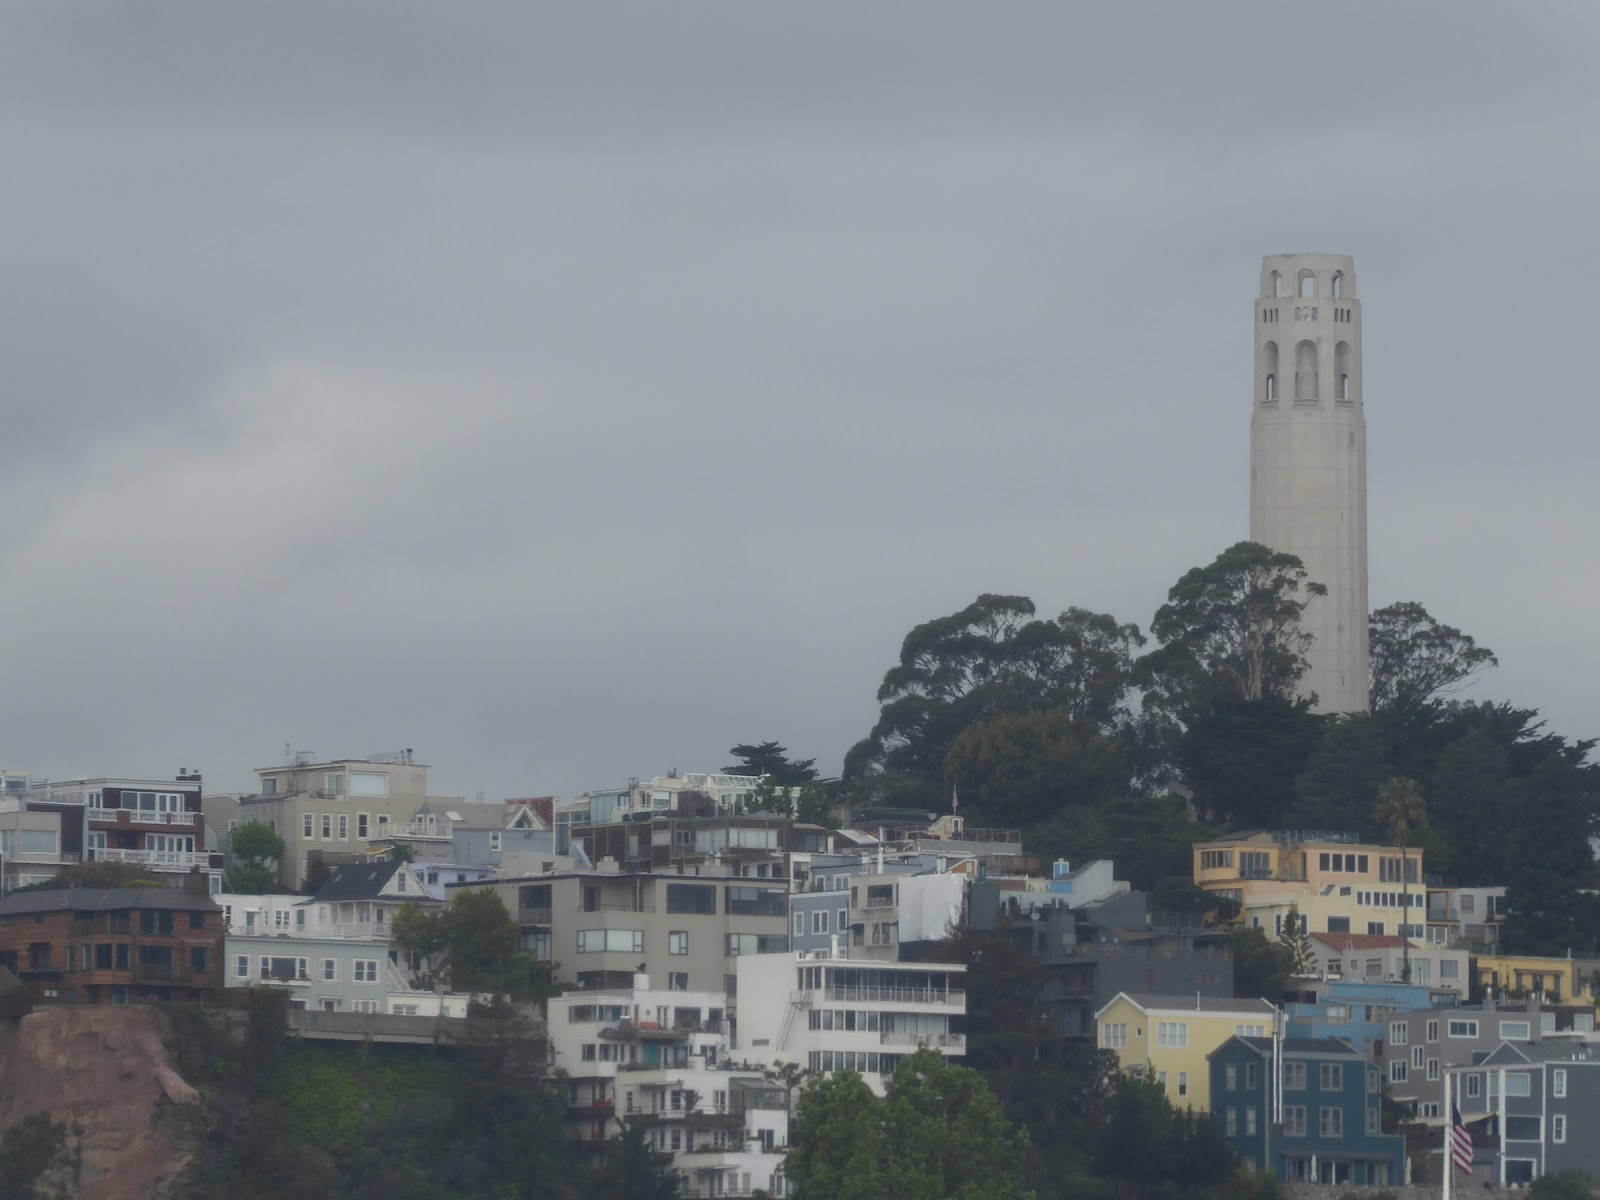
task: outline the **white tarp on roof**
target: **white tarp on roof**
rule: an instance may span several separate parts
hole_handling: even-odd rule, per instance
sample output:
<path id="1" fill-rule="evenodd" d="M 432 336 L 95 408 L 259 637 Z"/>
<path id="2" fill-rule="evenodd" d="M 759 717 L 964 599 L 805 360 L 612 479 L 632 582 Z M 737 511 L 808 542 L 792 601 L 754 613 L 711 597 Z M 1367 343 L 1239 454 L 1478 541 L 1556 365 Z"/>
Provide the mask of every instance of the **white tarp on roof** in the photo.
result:
<path id="1" fill-rule="evenodd" d="M 900 882 L 899 941 L 941 940 L 951 935 L 960 924 L 967 880 L 965 875 L 944 873 L 905 877 Z"/>

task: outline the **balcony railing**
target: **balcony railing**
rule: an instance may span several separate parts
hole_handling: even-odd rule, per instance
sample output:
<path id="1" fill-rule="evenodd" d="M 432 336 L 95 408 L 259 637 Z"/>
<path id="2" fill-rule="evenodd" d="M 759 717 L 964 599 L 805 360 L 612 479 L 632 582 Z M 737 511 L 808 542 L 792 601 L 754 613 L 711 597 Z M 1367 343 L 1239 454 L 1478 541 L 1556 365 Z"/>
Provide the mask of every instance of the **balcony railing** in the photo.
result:
<path id="1" fill-rule="evenodd" d="M 117 863 L 185 870 L 194 867 L 207 868 L 210 864 L 210 855 L 206 852 L 175 851 L 92 847 L 86 852 L 92 861 Z"/>
<path id="2" fill-rule="evenodd" d="M 178 811 L 161 811 L 137 809 L 110 809 L 91 807 L 87 810 L 89 820 L 115 824 L 147 824 L 167 826 L 194 826 L 200 824 L 201 814 L 196 812 Z"/>
<path id="3" fill-rule="evenodd" d="M 953 1033 L 926 1033 L 891 1031 L 883 1031 L 880 1035 L 880 1044 L 887 1046 L 900 1046 L 917 1047 L 924 1046 L 963 1050 L 965 1045 L 965 1038 L 963 1034 Z"/>
<path id="4" fill-rule="evenodd" d="M 823 989 L 827 1000 L 844 1002 L 859 1001 L 873 1002 L 882 1001 L 905 1003 L 947 1004 L 964 1005 L 964 991 L 956 989 L 943 990 L 867 987 L 832 987 Z"/>
<path id="5" fill-rule="evenodd" d="M 134 980 L 148 982 L 188 982 L 194 978 L 194 973 L 188 967 L 176 964 L 142 963 L 134 962 L 131 967 L 131 973 Z"/>
<path id="6" fill-rule="evenodd" d="M 518 920 L 520 924 L 548 925 L 552 923 L 553 911 L 551 907 L 519 907 L 518 912 Z"/>

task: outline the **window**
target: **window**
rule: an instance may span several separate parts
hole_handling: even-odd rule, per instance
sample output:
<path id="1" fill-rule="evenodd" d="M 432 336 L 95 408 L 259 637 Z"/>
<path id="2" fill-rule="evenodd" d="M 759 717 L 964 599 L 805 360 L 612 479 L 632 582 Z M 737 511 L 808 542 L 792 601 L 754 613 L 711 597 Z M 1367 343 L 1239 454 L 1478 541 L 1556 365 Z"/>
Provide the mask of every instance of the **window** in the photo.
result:
<path id="1" fill-rule="evenodd" d="M 332 840 L 332 813 L 323 813 L 321 816 L 321 838 L 324 840 Z"/>
<path id="2" fill-rule="evenodd" d="M 688 955 L 689 936 L 687 931 L 671 931 L 668 935 L 668 949 L 669 955 Z"/>
<path id="3" fill-rule="evenodd" d="M 734 956 L 764 953 L 783 952 L 786 948 L 785 939 L 782 935 L 748 934 L 731 933 L 727 935 L 725 953 L 729 956 Z"/>
<path id="4" fill-rule="evenodd" d="M 1524 1141 L 1537 1142 L 1542 1140 L 1542 1122 L 1540 1117 L 1508 1115 L 1505 1122 L 1506 1141 Z"/>
<path id="5" fill-rule="evenodd" d="M 1367 1105 L 1365 1112 L 1365 1130 L 1367 1134 L 1374 1135 L 1381 1132 L 1381 1112 L 1379 1107 L 1372 1105 Z"/>
<path id="6" fill-rule="evenodd" d="M 595 929 L 577 931 L 577 953 L 613 952 L 632 953 L 642 953 L 644 942 L 642 930 Z"/>
<path id="7" fill-rule="evenodd" d="M 805 917 L 803 912 L 794 912 L 792 920 L 792 932 L 794 937 L 800 937 L 804 935 L 805 931 Z"/>
<path id="8" fill-rule="evenodd" d="M 502 849 L 502 833 L 499 831 L 492 831 L 489 835 L 489 850 L 494 853 L 499 853 Z"/>
<path id="9" fill-rule="evenodd" d="M 1425 1036 L 1425 1040 L 1431 1043 L 1439 1041 L 1439 1021 L 1435 1019 L 1431 1019 L 1426 1021 Z"/>
<path id="10" fill-rule="evenodd" d="M 1202 869 L 1213 869 L 1228 868 L 1233 865 L 1233 852 L 1229 850 L 1201 850 Z M 1268 343 L 1269 353 L 1275 357 L 1275 344 Z"/>
<path id="11" fill-rule="evenodd" d="M 1101 1025 L 1101 1048 L 1118 1049 L 1125 1049 L 1127 1045 L 1127 1025 L 1124 1021 L 1114 1023 L 1106 1023 Z"/>
<path id="12" fill-rule="evenodd" d="M 825 910 L 812 910 L 812 934 L 829 934 L 829 913 Z"/>
<path id="13" fill-rule="evenodd" d="M 1225 1067 L 1225 1090 L 1229 1091 L 1233 1091 L 1237 1090 L 1237 1066 L 1230 1064 Z"/>
<path id="14" fill-rule="evenodd" d="M 688 991 L 688 985 L 689 977 L 687 972 L 671 972 L 668 977 L 668 984 L 669 990 L 676 991 Z"/>
<path id="15" fill-rule="evenodd" d="M 1446 958 L 1442 958 L 1439 964 L 1439 972 L 1441 979 L 1458 979 L 1460 975 L 1460 964 L 1458 960 Z"/>
<path id="16" fill-rule="evenodd" d="M 1244 1132 L 1246 1136 L 1255 1136 L 1257 1132 L 1257 1110 L 1255 1106 L 1251 1105 L 1245 1107 L 1244 1113 L 1245 1117 L 1245 1125 Z"/>
<path id="17" fill-rule="evenodd" d="M 204 974 L 208 969 L 208 947 L 190 947 L 190 970 L 196 974 Z"/>
<path id="18" fill-rule="evenodd" d="M 1284 1127 L 1284 1137 L 1307 1137 L 1306 1107 L 1297 1105 L 1287 1105 L 1283 1107 Z"/>
<path id="19" fill-rule="evenodd" d="M 1557 1098 L 1565 1098 L 1567 1094 L 1567 1071 L 1563 1068 L 1554 1068 L 1552 1072 L 1552 1095 Z"/>
<path id="20" fill-rule="evenodd" d="M 236 961 L 236 976 L 246 979 L 249 975 L 249 955 L 238 955 Z"/>
<path id="21" fill-rule="evenodd" d="M 359 812 L 357 815 L 357 838 L 361 840 L 366 840 L 369 835 L 369 814 L 365 812 Z"/>
<path id="22" fill-rule="evenodd" d="M 338 832 L 339 840 L 348 840 L 349 828 L 349 819 L 348 814 L 342 813 L 338 815 Z"/>
<path id="23" fill-rule="evenodd" d="M 1236 1137 L 1238 1132 L 1237 1109 L 1230 1106 L 1225 1111 L 1225 1125 L 1226 1135 L 1230 1137 Z"/>
<path id="24" fill-rule="evenodd" d="M 1411 1065 L 1413 1069 L 1421 1069 L 1424 1064 L 1425 1047 L 1421 1045 L 1412 1048 L 1411 1057 Z"/>
<path id="25" fill-rule="evenodd" d="M 1499 1024 L 1499 1035 L 1502 1040 L 1528 1040 L 1531 1036 L 1531 1027 L 1529 1021 L 1510 1021 L 1502 1020 Z"/>
<path id="26" fill-rule="evenodd" d="M 783 916 L 787 907 L 786 895 L 782 890 L 749 886 L 728 886 L 725 890 L 726 912 L 731 915 Z M 712 902 L 714 905 L 714 889 L 708 888 L 713 894 Z"/>
<path id="27" fill-rule="evenodd" d="M 1406 1083 L 1408 1078 L 1408 1062 L 1403 1059 L 1396 1059 L 1389 1062 L 1389 1078 L 1392 1083 Z"/>
<path id="28" fill-rule="evenodd" d="M 1236 1036 L 1247 1037 L 1267 1037 L 1265 1024 L 1240 1024 L 1235 1027 Z"/>
<path id="29" fill-rule="evenodd" d="M 1552 1114 L 1552 1141 L 1559 1144 L 1566 1142 L 1567 1126 L 1567 1117 L 1563 1114 Z"/>
<path id="30" fill-rule="evenodd" d="M 355 959 L 354 964 L 354 973 L 353 977 L 355 982 L 377 982 L 378 959 Z"/>
<path id="31" fill-rule="evenodd" d="M 849 925 L 847 908 L 841 908 L 837 910 L 836 917 L 837 921 L 836 928 L 841 934 L 847 932 Z"/>
<path id="32" fill-rule="evenodd" d="M 1288 1061 L 1283 1064 L 1283 1086 L 1285 1091 L 1292 1090 L 1305 1090 L 1307 1074 L 1305 1061 Z"/>
<path id="33" fill-rule="evenodd" d="M 1254 1062 L 1247 1062 L 1245 1070 L 1245 1086 L 1246 1090 L 1254 1090 L 1257 1086 L 1257 1064 Z"/>
<path id="34" fill-rule="evenodd" d="M 1168 1021 L 1159 1021 L 1158 1026 L 1158 1046 L 1165 1047 L 1188 1047 L 1188 1022 Z"/>
<path id="35" fill-rule="evenodd" d="M 1336 1063 L 1324 1063 L 1319 1065 L 1319 1088 L 1324 1091 L 1339 1091 L 1343 1089 L 1343 1065 Z"/>
<path id="36" fill-rule="evenodd" d="M 1178 1076 L 1177 1093 L 1178 1097 L 1186 1097 L 1188 1094 L 1189 1077 L 1187 1072 L 1179 1072 Z M 1249 1112 L 1254 1113 L 1252 1108 Z"/>
<path id="37" fill-rule="evenodd" d="M 668 913 L 711 915 L 716 914 L 716 889 L 714 885 L 674 884 L 670 882 L 667 886 L 666 908 Z"/>
<path id="38" fill-rule="evenodd" d="M 395 873 L 395 879 L 396 891 L 400 893 L 405 893 L 408 889 L 408 873 L 403 866 Z"/>
<path id="39" fill-rule="evenodd" d="M 314 815 L 310 812 L 303 813 L 303 838 L 310 839 L 314 837 Z"/>
<path id="40" fill-rule="evenodd" d="M 338 980 L 338 963 L 336 959 L 322 959 L 322 977 L 323 981 L 334 982 Z"/>
<path id="41" fill-rule="evenodd" d="M 1465 1076 L 1465 1093 L 1468 1098 L 1477 1098 L 1481 1097 L 1482 1079 L 1481 1075 L 1475 1073 Z"/>
<path id="42" fill-rule="evenodd" d="M 1389 1028 L 1389 1036 L 1390 1044 L 1395 1046 L 1408 1044 L 1408 1025 L 1404 1022 L 1392 1022 Z"/>
<path id="43" fill-rule="evenodd" d="M 1437 1058 L 1428 1058 L 1426 1061 L 1426 1072 L 1425 1076 L 1428 1081 L 1438 1081 L 1440 1078 L 1440 1060 Z"/>
<path id="44" fill-rule="evenodd" d="M 1319 1134 L 1325 1138 L 1339 1138 L 1343 1136 L 1343 1109 L 1336 1107 L 1322 1107 L 1319 1111 Z"/>
<path id="45" fill-rule="evenodd" d="M 1327 921 L 1327 932 L 1348 934 L 1350 930 L 1350 921 L 1348 917 L 1328 916 Z"/>
<path id="46" fill-rule="evenodd" d="M 1479 1025 L 1477 1020 L 1452 1019 L 1447 1022 L 1447 1036 L 1451 1038 L 1477 1038 L 1479 1034 Z"/>

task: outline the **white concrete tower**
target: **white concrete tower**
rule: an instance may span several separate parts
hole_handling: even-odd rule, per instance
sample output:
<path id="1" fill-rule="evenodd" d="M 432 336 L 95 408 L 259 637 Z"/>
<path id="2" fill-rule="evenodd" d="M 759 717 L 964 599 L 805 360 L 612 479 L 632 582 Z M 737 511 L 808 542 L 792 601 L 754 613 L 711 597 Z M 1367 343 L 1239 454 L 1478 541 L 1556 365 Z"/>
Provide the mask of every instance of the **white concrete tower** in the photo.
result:
<path id="1" fill-rule="evenodd" d="M 1328 587 L 1328 595 L 1310 601 L 1303 623 L 1314 639 L 1307 656 L 1311 667 L 1301 682 L 1302 694 L 1316 693 L 1318 712 L 1365 712 L 1368 707 L 1368 620 L 1365 429 L 1362 389 L 1361 316 L 1352 259 L 1341 255 L 1295 254 L 1264 257 L 1255 312 L 1255 364 L 1251 432 L 1250 540 L 1301 558 L 1311 579 Z"/>

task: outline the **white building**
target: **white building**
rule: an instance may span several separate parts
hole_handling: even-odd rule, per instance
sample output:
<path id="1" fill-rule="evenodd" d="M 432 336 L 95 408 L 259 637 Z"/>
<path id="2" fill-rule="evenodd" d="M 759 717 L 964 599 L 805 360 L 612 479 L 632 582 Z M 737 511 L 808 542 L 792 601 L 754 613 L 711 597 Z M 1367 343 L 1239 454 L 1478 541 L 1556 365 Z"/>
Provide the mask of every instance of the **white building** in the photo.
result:
<path id="1" fill-rule="evenodd" d="M 669 1157 L 683 1196 L 748 1196 L 755 1188 L 783 1196 L 782 1157 L 788 1145 L 787 1093 L 782 1086 L 730 1058 L 730 1027 L 724 993 L 652 989 L 648 975 L 638 974 L 630 988 L 570 991 L 548 1001 L 548 1029 L 552 1066 L 566 1074 L 569 1137 L 598 1144 L 619 1135 L 624 1126 L 641 1126 L 652 1152 Z"/>
<path id="2" fill-rule="evenodd" d="M 954 1029 L 953 1021 L 966 1015 L 965 964 L 897 962 L 851 959 L 841 951 L 746 955 L 737 960 L 738 1010 L 736 1053 L 742 1058 L 771 1067 L 786 1062 L 814 1071 L 857 1070 L 878 1095 L 902 1058 L 926 1045 L 952 1057 L 965 1052 L 965 1036 Z"/>
<path id="3" fill-rule="evenodd" d="M 1360 300 L 1356 299 L 1353 260 L 1340 254 L 1268 255 L 1263 261 L 1260 292 L 1254 307 L 1255 379 L 1252 409 L 1250 540 L 1301 558 L 1310 580 L 1325 585 L 1328 595 L 1310 599 L 1302 627 L 1313 636 L 1302 692 L 1316 694 L 1318 712 L 1365 712 L 1368 706 L 1367 516 Z"/>

